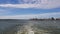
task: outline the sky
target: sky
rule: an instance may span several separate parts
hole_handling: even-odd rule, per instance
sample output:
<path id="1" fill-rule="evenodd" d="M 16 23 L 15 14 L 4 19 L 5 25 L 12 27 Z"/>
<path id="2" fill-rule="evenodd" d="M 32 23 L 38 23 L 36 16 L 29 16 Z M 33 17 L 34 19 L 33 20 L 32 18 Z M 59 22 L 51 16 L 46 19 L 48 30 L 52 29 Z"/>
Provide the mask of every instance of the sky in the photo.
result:
<path id="1" fill-rule="evenodd" d="M 24 19 L 37 18 L 51 18 L 52 17 L 56 18 L 60 18 L 60 0 L 0 0 L 0 19 Z"/>

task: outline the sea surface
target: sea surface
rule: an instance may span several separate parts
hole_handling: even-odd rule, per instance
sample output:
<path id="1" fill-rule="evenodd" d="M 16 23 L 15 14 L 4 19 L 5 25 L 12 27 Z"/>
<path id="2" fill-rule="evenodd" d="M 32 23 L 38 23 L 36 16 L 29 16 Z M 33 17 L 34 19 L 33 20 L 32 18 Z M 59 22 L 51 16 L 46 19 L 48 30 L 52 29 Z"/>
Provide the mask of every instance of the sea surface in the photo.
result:
<path id="1" fill-rule="evenodd" d="M 46 20 L 42 21 L 30 20 L 24 20 L 14 19 L 13 20 L 9 19 L 11 20 L 7 19 L 8 20 L 5 19 L 1 20 L 0 18 L 0 34 L 60 34 L 60 20 Z"/>

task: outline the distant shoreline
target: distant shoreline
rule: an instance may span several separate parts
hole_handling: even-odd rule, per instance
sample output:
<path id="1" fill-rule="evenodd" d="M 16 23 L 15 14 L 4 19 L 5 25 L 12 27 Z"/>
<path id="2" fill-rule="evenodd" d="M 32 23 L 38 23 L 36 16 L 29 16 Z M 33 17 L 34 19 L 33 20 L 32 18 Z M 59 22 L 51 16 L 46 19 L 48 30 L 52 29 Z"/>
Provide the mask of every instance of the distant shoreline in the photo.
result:
<path id="1" fill-rule="evenodd" d="M 52 20 L 50 21 L 55 20 L 60 20 L 60 19 L 0 19 L 0 21 L 18 21 L 22 20 L 23 21 L 27 20 L 28 22 L 28 20 L 35 21 L 48 21 Z"/>
<path id="2" fill-rule="evenodd" d="M 60 19 L 29 19 L 32 20 L 40 21 L 51 20 L 60 20 Z"/>

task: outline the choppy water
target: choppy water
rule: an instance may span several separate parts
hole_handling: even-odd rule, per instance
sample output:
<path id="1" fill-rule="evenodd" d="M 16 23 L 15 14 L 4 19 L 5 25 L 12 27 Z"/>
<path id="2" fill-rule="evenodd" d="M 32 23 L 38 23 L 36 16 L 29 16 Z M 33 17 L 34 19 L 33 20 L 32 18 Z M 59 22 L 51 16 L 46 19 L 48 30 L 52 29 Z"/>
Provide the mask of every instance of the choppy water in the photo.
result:
<path id="1" fill-rule="evenodd" d="M 50 21 L 52 20 L 48 21 L 36 21 L 24 20 L 0 20 L 0 34 L 60 34 L 60 20 Z"/>

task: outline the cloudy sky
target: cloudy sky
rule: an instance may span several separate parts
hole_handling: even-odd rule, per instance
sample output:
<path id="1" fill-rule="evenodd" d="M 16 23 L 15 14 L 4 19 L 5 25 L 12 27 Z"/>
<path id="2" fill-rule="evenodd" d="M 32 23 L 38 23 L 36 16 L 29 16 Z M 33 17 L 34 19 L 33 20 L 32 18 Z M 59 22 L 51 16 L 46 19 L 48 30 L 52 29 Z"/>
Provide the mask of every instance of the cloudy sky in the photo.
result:
<path id="1" fill-rule="evenodd" d="M 60 0 L 0 0 L 0 19 L 23 19 L 36 18 L 52 18 L 50 17 L 60 18 Z"/>

